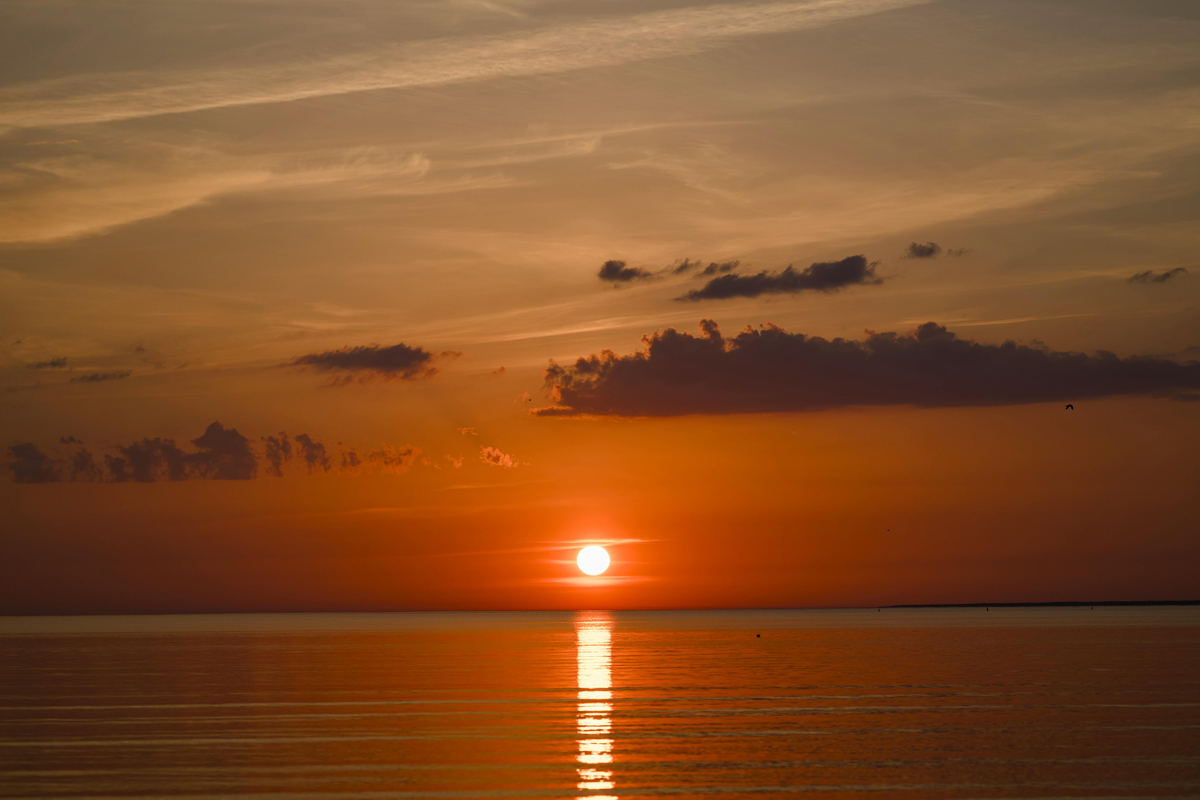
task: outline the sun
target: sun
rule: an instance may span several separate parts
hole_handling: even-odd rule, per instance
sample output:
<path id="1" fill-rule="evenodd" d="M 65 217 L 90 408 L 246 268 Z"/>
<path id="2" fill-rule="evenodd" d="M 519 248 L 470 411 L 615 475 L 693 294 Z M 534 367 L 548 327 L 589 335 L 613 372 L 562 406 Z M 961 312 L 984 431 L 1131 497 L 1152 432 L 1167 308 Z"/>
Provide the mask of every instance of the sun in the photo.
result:
<path id="1" fill-rule="evenodd" d="M 581 549 L 577 557 L 577 564 L 582 571 L 589 575 L 598 575 L 604 572 L 610 565 L 610 557 L 606 550 L 599 546 L 589 546 Z"/>

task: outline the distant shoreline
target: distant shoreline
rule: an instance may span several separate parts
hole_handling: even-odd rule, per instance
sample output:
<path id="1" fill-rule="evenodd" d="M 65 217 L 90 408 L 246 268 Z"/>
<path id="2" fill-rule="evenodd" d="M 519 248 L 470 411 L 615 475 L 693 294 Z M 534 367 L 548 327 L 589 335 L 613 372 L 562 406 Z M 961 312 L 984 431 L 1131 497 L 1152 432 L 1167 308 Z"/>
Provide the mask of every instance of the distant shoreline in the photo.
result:
<path id="1" fill-rule="evenodd" d="M 1063 601 L 1041 602 L 952 603 L 932 604 L 903 604 L 883 606 L 879 608 L 953 608 L 1002 607 L 1061 607 L 1102 606 L 1109 607 L 1132 606 L 1191 606 L 1200 605 L 1200 600 L 1141 600 L 1139 601 Z"/>

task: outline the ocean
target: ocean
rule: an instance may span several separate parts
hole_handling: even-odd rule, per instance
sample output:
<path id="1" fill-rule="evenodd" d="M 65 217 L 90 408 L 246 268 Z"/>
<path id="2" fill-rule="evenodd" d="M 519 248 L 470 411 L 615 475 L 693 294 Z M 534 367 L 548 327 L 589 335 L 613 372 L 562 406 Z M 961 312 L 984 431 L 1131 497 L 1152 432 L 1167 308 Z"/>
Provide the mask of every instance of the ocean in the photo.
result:
<path id="1" fill-rule="evenodd" d="M 824 797 L 894 796 L 907 798 L 1200 797 L 1200 607 L 1116 608 L 1001 608 L 953 609 L 317 614 L 0 618 L 0 798 L 416 798 L 712 796 L 731 798 L 816 793 Z"/>

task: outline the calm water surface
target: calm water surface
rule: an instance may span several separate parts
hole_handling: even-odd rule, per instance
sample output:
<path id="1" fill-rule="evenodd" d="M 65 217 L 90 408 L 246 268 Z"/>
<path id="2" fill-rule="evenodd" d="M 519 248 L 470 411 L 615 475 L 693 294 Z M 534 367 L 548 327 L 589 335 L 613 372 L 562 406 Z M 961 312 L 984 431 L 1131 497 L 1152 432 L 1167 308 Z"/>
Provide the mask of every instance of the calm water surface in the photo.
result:
<path id="1" fill-rule="evenodd" d="M 813 792 L 829 797 L 871 794 L 939 798 L 1064 797 L 1200 797 L 1200 609 L 998 609 L 960 610 L 274 615 L 0 619 L 0 797 L 633 797 L 649 795 L 753 796 Z"/>

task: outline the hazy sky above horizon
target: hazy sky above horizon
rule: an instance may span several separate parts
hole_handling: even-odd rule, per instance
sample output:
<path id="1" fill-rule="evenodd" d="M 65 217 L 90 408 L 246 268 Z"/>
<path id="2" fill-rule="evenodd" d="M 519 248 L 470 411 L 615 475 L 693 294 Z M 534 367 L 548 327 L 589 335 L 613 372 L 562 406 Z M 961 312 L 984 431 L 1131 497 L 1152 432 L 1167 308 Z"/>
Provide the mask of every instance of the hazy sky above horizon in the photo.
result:
<path id="1" fill-rule="evenodd" d="M 0 7 L 0 430 L 11 477 L 1 481 L 0 612 L 802 605 L 1198 596 L 1200 448 L 1200 5 L 1176 0 L 802 0 L 798 2 L 385 2 L 381 0 L 125 0 L 101 3 L 10 0 Z M 573 566 L 574 549 L 591 541 L 613 545 L 610 576 L 587 583 Z"/>

